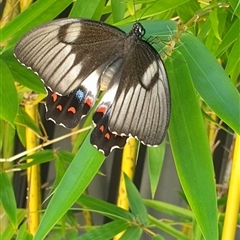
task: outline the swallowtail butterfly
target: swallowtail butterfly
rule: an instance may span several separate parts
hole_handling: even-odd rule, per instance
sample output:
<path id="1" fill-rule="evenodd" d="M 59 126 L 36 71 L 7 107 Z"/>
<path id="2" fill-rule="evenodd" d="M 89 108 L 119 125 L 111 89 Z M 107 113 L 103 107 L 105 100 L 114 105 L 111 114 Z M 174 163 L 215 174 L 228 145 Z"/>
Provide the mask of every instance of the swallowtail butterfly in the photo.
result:
<path id="1" fill-rule="evenodd" d="M 119 29 L 101 22 L 84 19 L 71 18 L 73 19 L 59 19 L 35 28 L 22 37 L 15 47 L 14 53 L 20 63 L 34 71 L 42 80 L 46 88 L 47 93 L 46 106 L 46 118 L 51 120 L 58 124 L 68 128 L 74 128 L 79 122 L 81 118 L 88 114 L 89 110 L 93 107 L 100 90 L 106 90 L 105 94 L 98 105 L 93 116 L 93 120 L 96 125 L 92 132 L 90 140 L 93 145 L 107 156 L 115 148 L 122 148 L 129 137 L 134 137 L 147 146 L 156 146 L 160 144 L 165 136 L 169 121 L 170 109 L 170 97 L 167 76 L 162 62 L 156 50 L 146 41 L 142 39 L 145 33 L 143 26 L 138 22 L 134 24 L 132 30 L 127 34 Z"/>

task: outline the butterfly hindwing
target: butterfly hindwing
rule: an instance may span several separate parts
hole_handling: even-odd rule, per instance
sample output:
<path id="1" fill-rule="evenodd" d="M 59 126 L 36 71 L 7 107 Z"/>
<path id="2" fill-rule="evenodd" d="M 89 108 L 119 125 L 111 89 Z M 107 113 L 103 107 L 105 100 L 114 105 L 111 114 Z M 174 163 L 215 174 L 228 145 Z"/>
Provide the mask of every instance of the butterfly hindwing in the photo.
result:
<path id="1" fill-rule="evenodd" d="M 110 131 L 108 127 L 109 114 L 111 110 L 112 109 L 105 105 L 103 106 L 100 105 L 93 118 L 96 122 L 95 121 L 96 125 L 92 132 L 90 139 L 91 144 L 104 153 L 104 155 L 108 156 L 111 151 L 115 148 L 123 148 L 127 141 L 128 137 L 115 134 Z M 102 113 L 101 109 L 103 109 Z"/>
<path id="2" fill-rule="evenodd" d="M 95 99 L 91 95 L 87 95 L 87 91 L 84 89 L 79 88 L 74 91 L 66 96 L 62 96 L 55 93 L 48 89 L 48 93 L 46 101 L 46 119 L 50 119 L 59 125 L 64 125 L 62 126 L 69 128 L 75 128 L 81 119 L 81 118 L 88 114 L 89 110 L 91 109 L 94 104 Z"/>

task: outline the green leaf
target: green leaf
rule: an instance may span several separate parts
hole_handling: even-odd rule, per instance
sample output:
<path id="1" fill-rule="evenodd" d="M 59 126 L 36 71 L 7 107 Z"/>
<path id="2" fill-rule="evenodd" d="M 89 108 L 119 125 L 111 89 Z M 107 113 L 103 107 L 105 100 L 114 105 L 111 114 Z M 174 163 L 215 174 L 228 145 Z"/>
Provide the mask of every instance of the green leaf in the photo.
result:
<path id="1" fill-rule="evenodd" d="M 56 176 L 54 180 L 54 183 L 52 185 L 52 189 L 55 189 L 59 184 L 65 173 L 66 173 L 67 167 L 66 163 L 62 160 L 62 158 L 57 156 L 54 162 L 56 171 Z"/>
<path id="2" fill-rule="evenodd" d="M 115 220 L 120 219 L 128 221 L 134 221 L 134 217 L 133 214 L 123 209 L 118 207 L 115 205 L 104 201 L 99 199 L 94 198 L 88 195 L 82 194 L 84 195 L 81 195 L 77 202 L 83 206 L 94 212 L 99 212 L 104 215 L 109 217 L 110 218 Z"/>
<path id="3" fill-rule="evenodd" d="M 52 185 L 52 189 L 55 189 L 63 177 L 66 171 L 68 166 L 72 161 L 75 155 L 69 152 L 65 151 L 54 151 L 54 157 L 51 158 L 54 159 L 55 168 L 56 172 L 56 175 L 54 181 Z"/>
<path id="4" fill-rule="evenodd" d="M 66 151 L 64 151 L 60 150 L 62 151 L 57 151 L 56 153 L 58 158 L 62 161 L 70 164 L 72 161 L 75 155 L 70 152 Z"/>
<path id="5" fill-rule="evenodd" d="M 94 14 L 97 10 L 100 5 L 101 8 L 101 0 L 93 0 L 89 1 L 77 0 L 74 4 L 74 5 L 69 15 L 69 17 L 75 17 L 88 18 L 93 19 Z M 96 19 L 94 20 L 98 20 L 100 19 Z"/>
<path id="6" fill-rule="evenodd" d="M 112 239 L 114 236 L 123 231 L 129 226 L 129 223 L 125 221 L 121 220 L 118 220 L 102 225 L 99 227 L 89 232 L 88 232 L 77 238 L 74 240 L 105 240 Z"/>
<path id="7" fill-rule="evenodd" d="M 1 59 L 0 60 L 0 70 L 1 74 L 0 78 L 0 118 L 1 118 L 8 122 L 13 126 L 14 124 L 14 120 L 17 114 L 18 108 L 18 102 L 17 93 L 16 89 L 14 85 L 14 80 L 10 71 L 6 63 Z"/>
<path id="8" fill-rule="evenodd" d="M 140 227 L 136 226 L 131 226 L 127 228 L 127 229 L 121 237 L 120 240 L 129 240 L 133 239 L 136 240 L 140 239 L 140 238 L 142 234 L 142 229 Z"/>
<path id="9" fill-rule="evenodd" d="M 17 226 L 17 209 L 14 192 L 12 186 L 11 181 L 10 183 L 9 176 L 4 172 L 0 172 L 0 201 L 11 223 L 16 230 Z"/>
<path id="10" fill-rule="evenodd" d="M 187 65 L 185 62 L 190 59 L 184 59 L 182 55 L 176 51 L 174 51 L 173 58 L 168 58 L 166 62 L 169 70 L 168 72 L 171 91 L 172 109 L 169 131 L 169 135 L 173 154 L 176 167 L 180 181 L 188 201 L 202 232 L 206 239 L 218 239 L 217 212 L 217 204 L 215 188 L 214 172 L 210 149 L 201 112 L 195 92 L 190 73 Z M 189 46 L 188 44 L 184 44 L 186 50 L 187 52 Z M 192 48 L 198 49 L 197 46 L 192 46 Z M 179 76 L 181 76 L 181 81 L 179 81 Z M 196 67 L 199 65 L 193 65 Z M 188 64 L 193 67 L 190 63 Z"/>
<path id="11" fill-rule="evenodd" d="M 154 240 L 164 240 L 166 239 L 162 236 L 160 235 L 156 235 L 151 239 Z"/>
<path id="12" fill-rule="evenodd" d="M 29 128 L 38 135 L 41 136 L 42 136 L 42 134 L 40 130 L 37 126 L 36 124 L 28 114 L 21 108 L 20 107 L 16 118 L 15 119 L 15 124 L 20 124 L 18 125 L 24 126 Z"/>
<path id="13" fill-rule="evenodd" d="M 240 100 L 240 96 L 236 88 L 232 83 L 222 68 L 214 57 L 198 39 L 190 34 L 186 33 L 181 36 L 181 42 L 178 46 L 178 50 L 182 53 L 189 68 L 190 74 L 196 89 L 199 93 L 203 99 L 214 112 L 233 129 L 240 134 L 240 110 L 239 106 Z M 184 62 L 180 65 L 183 66 Z M 178 61 L 177 61 L 179 66 L 179 59 Z"/>
<path id="14" fill-rule="evenodd" d="M 228 23 L 228 11 L 225 10 L 227 9 L 222 8 L 218 8 L 218 19 L 219 23 L 218 28 L 218 32 L 221 37 L 221 42 L 224 37 L 226 32 L 226 28 L 228 29 L 227 25 Z M 218 47 L 219 45 L 221 43 L 218 43 Z"/>
<path id="15" fill-rule="evenodd" d="M 159 181 L 163 163 L 165 153 L 166 145 L 166 138 L 162 143 L 162 144 L 155 148 L 156 147 L 147 149 L 148 155 L 148 167 L 149 171 L 150 183 L 152 198 L 154 198 L 155 192 L 156 192 Z"/>
<path id="16" fill-rule="evenodd" d="M 240 20 L 240 2 L 235 0 L 229 0 L 229 2 L 231 5 L 234 11 L 233 14 L 235 14 Z"/>
<path id="17" fill-rule="evenodd" d="M 125 173 L 124 176 L 124 177 L 127 193 L 128 198 L 131 211 L 135 217 L 137 222 L 141 224 L 141 225 L 145 225 L 148 223 L 148 219 L 146 207 L 144 205 L 141 197 L 137 189 L 133 183 L 128 177 Z"/>
<path id="18" fill-rule="evenodd" d="M 3 142 L 2 156 L 5 158 L 7 158 L 11 157 L 14 151 L 14 145 L 13 143 L 15 139 L 15 130 L 13 126 L 11 124 L 4 122 L 3 137 L 4 144 Z M 13 164 L 6 163 L 4 166 L 8 165 L 9 167 Z"/>
<path id="19" fill-rule="evenodd" d="M 205 45 L 207 48 L 208 49 L 212 52 L 210 53 L 215 53 L 217 50 L 219 44 L 219 40 L 216 37 L 212 28 L 209 31 L 209 25 L 208 28 L 208 33 L 206 39 L 204 39 Z"/>
<path id="20" fill-rule="evenodd" d="M 15 81 L 21 84 L 38 93 L 46 94 L 46 91 L 42 82 L 40 79 L 32 70 L 28 69 L 19 63 L 13 54 L 13 48 L 9 49 L 2 54 L 2 58 L 6 63 L 8 66 Z"/>
<path id="21" fill-rule="evenodd" d="M 33 236 L 28 232 L 28 226 L 27 222 L 24 222 L 20 227 L 19 231 L 18 232 L 16 240 L 32 240 Z"/>
<path id="22" fill-rule="evenodd" d="M 16 125 L 17 136 L 18 136 L 21 143 L 25 148 L 26 142 L 26 129 L 25 127 L 20 125 Z"/>
<path id="23" fill-rule="evenodd" d="M 178 15 L 183 23 L 185 23 L 194 16 L 196 12 L 200 10 L 199 2 L 195 1 L 191 1 L 187 2 L 179 6 L 178 6 L 176 10 L 177 10 Z"/>
<path id="24" fill-rule="evenodd" d="M 123 19 L 124 17 L 126 6 L 126 2 L 121 0 L 111 0 L 111 7 L 112 11 L 110 12 L 112 12 L 113 22 L 117 22 Z"/>
<path id="25" fill-rule="evenodd" d="M 239 31 L 238 31 L 240 27 L 240 20 L 238 19 L 236 19 L 231 25 L 227 32 L 224 36 L 222 41 L 215 55 L 218 57 L 222 54 L 227 51 L 227 50 L 235 41 L 239 35 Z"/>
<path id="26" fill-rule="evenodd" d="M 209 18 L 211 22 L 211 28 L 213 31 L 214 35 L 217 39 L 221 41 L 221 36 L 220 38 L 218 30 L 219 28 L 218 12 L 218 10 L 219 9 L 215 8 L 210 12 L 209 17 Z"/>
<path id="27" fill-rule="evenodd" d="M 150 200 L 146 199 L 142 201 L 144 202 L 144 204 L 162 213 L 164 213 L 174 217 L 183 218 L 183 219 L 191 222 L 192 220 L 193 222 L 193 215 L 191 211 L 181 207 L 171 204 L 154 200 Z"/>
<path id="28" fill-rule="evenodd" d="M 149 220 L 151 224 L 163 231 L 167 233 L 179 240 L 190 240 L 190 238 L 189 238 L 180 231 L 177 230 L 167 223 L 164 222 L 149 215 Z"/>
<path id="29" fill-rule="evenodd" d="M 145 8 L 140 9 L 142 10 L 137 11 L 135 15 L 127 18 L 120 22 L 122 24 L 130 22 L 135 22 L 137 18 L 141 20 L 146 18 L 151 17 L 157 16 L 159 19 L 163 19 L 162 14 L 164 15 L 165 14 L 172 10 L 173 10 L 177 9 L 175 8 L 185 3 L 191 1 L 189 0 L 173 0 L 169 1 L 157 1 L 156 4 L 155 2 L 153 7 L 146 6 L 148 7 Z"/>
<path id="30" fill-rule="evenodd" d="M 57 222 L 76 201 L 79 197 L 84 191 L 98 171 L 104 160 L 104 155 L 96 150 L 89 142 L 90 140 L 90 133 L 76 155 L 56 189 L 43 217 L 40 223 L 39 228 L 34 238 L 35 240 L 39 240 L 43 239 Z M 58 209 L 58 211 L 55 210 Z"/>
<path id="31" fill-rule="evenodd" d="M 21 164 L 17 164 L 16 167 L 22 169 L 26 169 L 37 164 L 40 164 L 51 161 L 52 160 L 56 157 L 55 155 L 55 151 L 53 150 L 49 150 L 45 149 L 47 150 L 40 151 L 36 153 L 32 154 L 21 159 L 20 163 Z M 31 159 L 31 162 L 27 163 L 21 163 L 22 162 L 26 160 L 27 159 Z"/>
<path id="32" fill-rule="evenodd" d="M 12 224 L 8 224 L 8 225 L 5 230 L 1 233 L 0 234 L 0 239 L 15 239 L 14 236 L 16 233 L 16 226 L 15 228 Z M 19 226 L 21 224 L 25 224 L 24 221 L 24 220 L 26 216 L 26 210 L 24 209 L 17 209 L 17 226 Z"/>
<path id="33" fill-rule="evenodd" d="M 3 145 L 4 139 L 4 119 L 3 121 L 0 117 L 0 148 L 1 150 Z"/>
<path id="34" fill-rule="evenodd" d="M 229 74 L 231 74 L 232 70 L 233 72 L 236 67 L 238 70 L 238 76 L 240 72 L 239 64 L 240 62 L 240 35 L 239 35 L 234 44 L 230 53 L 228 57 L 228 59 L 226 67 L 226 72 Z"/>
<path id="35" fill-rule="evenodd" d="M 192 236 L 194 236 L 194 240 L 204 240 L 203 236 L 200 229 L 199 228 L 199 227 L 196 221 L 193 221 L 192 226 Z"/>

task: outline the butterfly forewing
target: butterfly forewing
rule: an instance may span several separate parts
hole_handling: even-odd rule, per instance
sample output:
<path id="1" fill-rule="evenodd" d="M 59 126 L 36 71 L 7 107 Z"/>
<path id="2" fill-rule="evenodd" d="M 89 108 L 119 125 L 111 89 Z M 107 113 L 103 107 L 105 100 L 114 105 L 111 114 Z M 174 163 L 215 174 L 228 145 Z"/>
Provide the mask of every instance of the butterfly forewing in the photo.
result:
<path id="1" fill-rule="evenodd" d="M 60 19 L 36 28 L 31 31 L 22 38 L 15 47 L 15 55 L 21 63 L 30 68 L 39 75 L 44 82 L 51 90 L 60 94 L 65 95 L 73 91 L 78 88 L 82 81 L 90 75 L 94 71 L 96 71 L 95 77 L 99 78 L 106 67 L 123 53 L 116 48 L 121 40 L 125 37 L 125 33 L 118 29 L 99 22 L 82 19 Z"/>

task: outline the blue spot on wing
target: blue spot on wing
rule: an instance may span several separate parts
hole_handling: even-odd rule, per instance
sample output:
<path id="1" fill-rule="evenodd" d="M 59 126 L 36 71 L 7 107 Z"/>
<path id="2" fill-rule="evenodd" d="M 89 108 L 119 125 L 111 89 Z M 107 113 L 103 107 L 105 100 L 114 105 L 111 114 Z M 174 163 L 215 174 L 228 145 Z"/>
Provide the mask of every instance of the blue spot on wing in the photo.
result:
<path id="1" fill-rule="evenodd" d="M 85 95 L 84 91 L 83 91 L 80 89 L 78 89 L 75 94 L 76 97 L 79 102 L 82 102 L 85 97 Z"/>

